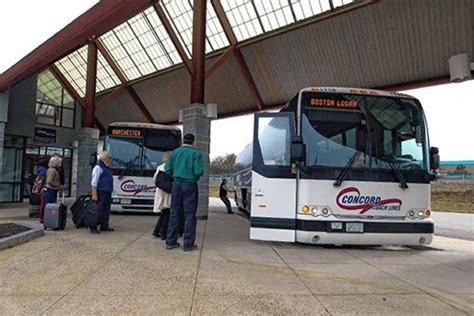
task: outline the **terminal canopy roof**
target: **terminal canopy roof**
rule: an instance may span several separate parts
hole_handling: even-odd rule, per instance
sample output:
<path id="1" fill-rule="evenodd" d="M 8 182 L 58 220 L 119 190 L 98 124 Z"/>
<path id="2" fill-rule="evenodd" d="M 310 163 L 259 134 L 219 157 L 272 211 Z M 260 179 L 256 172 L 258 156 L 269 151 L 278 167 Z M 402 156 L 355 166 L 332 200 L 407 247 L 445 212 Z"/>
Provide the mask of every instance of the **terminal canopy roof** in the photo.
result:
<path id="1" fill-rule="evenodd" d="M 220 117 L 229 116 L 280 106 L 299 90 L 308 86 L 384 87 L 390 89 L 443 83 L 448 81 L 448 58 L 461 52 L 474 56 L 473 39 L 474 5 L 472 0 L 363 1 L 335 0 L 209 0 L 207 7 L 206 48 L 206 80 L 205 103 L 217 103 Z M 190 76 L 187 63 L 192 59 L 193 0 L 125 0 L 121 1 L 103 0 L 89 10 L 0 76 L 0 92 L 36 73 L 46 78 L 54 76 L 65 85 L 72 96 L 82 102 L 86 92 L 87 56 L 87 43 L 92 40 L 98 44 L 96 117 L 103 127 L 114 121 L 145 121 L 172 123 L 177 121 L 179 108 L 189 104 Z"/>

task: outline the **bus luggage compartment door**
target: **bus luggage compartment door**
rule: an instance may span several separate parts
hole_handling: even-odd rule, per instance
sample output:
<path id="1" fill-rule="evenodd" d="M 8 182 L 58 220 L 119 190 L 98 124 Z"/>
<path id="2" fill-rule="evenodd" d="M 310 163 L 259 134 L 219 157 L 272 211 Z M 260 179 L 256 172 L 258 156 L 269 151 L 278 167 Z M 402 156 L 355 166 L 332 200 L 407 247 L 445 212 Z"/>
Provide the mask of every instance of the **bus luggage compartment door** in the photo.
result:
<path id="1" fill-rule="evenodd" d="M 291 171 L 290 155 L 291 137 L 295 134 L 293 113 L 255 113 L 254 128 L 252 178 L 251 219 L 250 238 L 256 240 L 295 242 L 296 224 L 296 177 Z"/>

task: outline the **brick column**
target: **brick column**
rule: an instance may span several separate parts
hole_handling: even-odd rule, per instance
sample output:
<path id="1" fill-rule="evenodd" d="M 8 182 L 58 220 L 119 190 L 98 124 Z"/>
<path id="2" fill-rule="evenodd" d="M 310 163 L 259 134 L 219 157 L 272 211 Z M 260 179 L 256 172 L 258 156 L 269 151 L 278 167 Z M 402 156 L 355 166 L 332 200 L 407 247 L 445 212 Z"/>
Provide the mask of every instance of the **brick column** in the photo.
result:
<path id="1" fill-rule="evenodd" d="M 89 163 L 90 161 L 91 154 L 97 152 L 97 148 L 99 137 L 99 130 L 94 128 L 85 127 L 80 130 L 78 135 L 77 162 L 77 167 L 76 171 L 77 175 L 76 182 L 76 196 L 78 196 L 86 194 L 90 194 L 90 185 L 92 168 Z"/>
<path id="2" fill-rule="evenodd" d="M 210 137 L 210 120 L 206 116 L 206 105 L 195 103 L 183 109 L 183 126 L 184 134 L 190 133 L 195 136 L 195 145 L 202 153 L 205 170 L 204 174 L 200 179 L 198 183 L 199 193 L 199 198 L 197 214 L 197 219 L 207 219 L 208 215 L 209 183 L 209 175 L 208 171 L 209 167 Z"/>

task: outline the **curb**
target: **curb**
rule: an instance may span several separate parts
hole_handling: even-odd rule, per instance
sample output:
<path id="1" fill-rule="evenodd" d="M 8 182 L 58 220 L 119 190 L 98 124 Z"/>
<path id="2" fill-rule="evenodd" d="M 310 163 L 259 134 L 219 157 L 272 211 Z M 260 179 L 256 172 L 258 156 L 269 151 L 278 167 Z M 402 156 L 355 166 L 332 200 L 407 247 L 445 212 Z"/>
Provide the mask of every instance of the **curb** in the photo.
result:
<path id="1" fill-rule="evenodd" d="M 17 245 L 25 243 L 31 240 L 39 237 L 44 235 L 44 230 L 29 224 L 21 222 L 15 222 L 14 224 L 26 227 L 31 230 L 25 232 L 4 238 L 0 239 L 0 250 L 1 250 L 13 247 Z"/>

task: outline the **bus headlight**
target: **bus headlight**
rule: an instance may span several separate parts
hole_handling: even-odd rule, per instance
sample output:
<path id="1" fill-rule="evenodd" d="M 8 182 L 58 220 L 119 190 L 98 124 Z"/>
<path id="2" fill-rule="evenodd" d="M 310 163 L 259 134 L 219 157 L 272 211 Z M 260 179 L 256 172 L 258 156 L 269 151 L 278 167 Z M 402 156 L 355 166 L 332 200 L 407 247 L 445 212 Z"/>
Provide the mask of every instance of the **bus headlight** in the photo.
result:
<path id="1" fill-rule="evenodd" d="M 419 212 L 418 210 L 418 217 L 423 218 L 424 216 L 424 211 L 420 210 Z"/>
<path id="2" fill-rule="evenodd" d="M 408 217 L 413 218 L 415 217 L 415 211 L 411 210 L 408 212 Z"/>
<path id="3" fill-rule="evenodd" d="M 309 212 L 310 208 L 306 205 L 302 207 L 302 211 L 305 215 L 306 214 Z"/>
<path id="4" fill-rule="evenodd" d="M 316 216 L 318 213 L 318 209 L 315 207 L 314 206 L 311 210 L 312 214 Z"/>
<path id="5" fill-rule="evenodd" d="M 324 207 L 323 209 L 322 207 L 321 214 L 322 216 L 327 217 L 331 214 L 330 209 L 326 207 Z"/>

